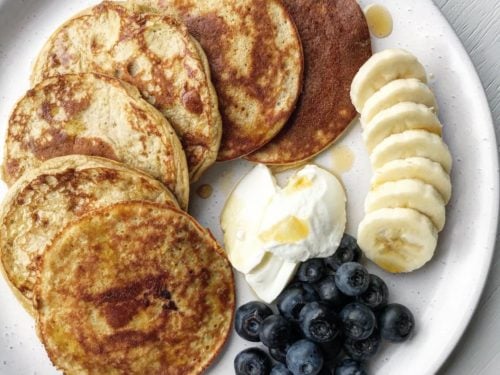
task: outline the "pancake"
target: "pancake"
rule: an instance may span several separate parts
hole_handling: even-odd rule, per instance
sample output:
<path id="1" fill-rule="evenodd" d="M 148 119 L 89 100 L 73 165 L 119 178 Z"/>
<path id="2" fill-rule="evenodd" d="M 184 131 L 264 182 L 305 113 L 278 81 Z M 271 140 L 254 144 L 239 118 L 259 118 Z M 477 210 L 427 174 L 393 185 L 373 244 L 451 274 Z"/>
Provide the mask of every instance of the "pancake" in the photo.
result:
<path id="1" fill-rule="evenodd" d="M 172 193 L 158 181 L 140 171 L 126 167 L 125 165 L 102 158 L 76 155 L 72 155 L 52 159 L 42 164 L 40 168 L 30 171 L 24 175 L 13 185 L 3 202 L 0 212 L 0 251 L 2 263 L 8 278 L 12 285 L 21 295 L 21 302 L 30 309 L 33 288 L 38 270 L 37 262 L 47 245 L 52 239 L 66 224 L 95 209 L 119 202 L 133 200 L 145 200 L 178 206 Z"/>
<path id="2" fill-rule="evenodd" d="M 175 129 L 180 138 L 186 153 L 191 180 L 195 180 L 215 161 L 219 147 L 222 128 L 216 93 L 211 83 L 209 67 L 205 56 L 202 50 L 180 22 L 164 16 L 134 12 L 117 3 L 106 1 L 68 20 L 51 36 L 38 57 L 33 69 L 32 82 L 35 84 L 51 76 L 68 73 L 95 72 L 114 76 L 130 83 L 137 87 L 145 99 L 161 111 Z"/>
<path id="3" fill-rule="evenodd" d="M 187 207 L 189 194 L 189 180 L 184 152 L 175 132 L 164 117 L 152 106 L 142 99 L 138 91 L 132 86 L 112 77 L 89 73 L 65 75 L 51 78 L 42 82 L 29 91 L 17 104 L 10 118 L 5 147 L 4 177 L 9 186 L 28 170 L 39 167 L 43 161 L 60 156 L 75 154 L 99 156 L 115 160 L 144 171 L 164 183 L 175 195 L 182 209 Z"/>
<path id="4" fill-rule="evenodd" d="M 131 0 L 135 4 L 147 9 L 158 9 L 183 20 L 191 33 L 200 43 L 207 55 L 212 71 L 213 82 L 219 97 L 220 108 L 223 121 L 223 135 L 218 157 L 220 161 L 233 159 L 250 153 L 269 141 L 283 126 L 292 112 L 300 92 L 303 67 L 303 60 L 300 40 L 293 22 L 280 0 L 213 0 L 209 1 L 191 0 Z"/>
<path id="5" fill-rule="evenodd" d="M 361 9 L 355 0 L 284 0 L 283 2 L 295 21 L 301 37 L 305 61 L 304 86 L 295 111 L 281 132 L 270 142 L 259 150 L 247 157 L 251 161 L 277 165 L 294 164 L 308 160 L 332 144 L 343 132 L 356 116 L 356 111 L 350 100 L 350 85 L 355 74 L 371 55 L 370 37 L 367 24 Z"/>
<path id="6" fill-rule="evenodd" d="M 231 267 L 223 251 L 210 234 L 188 215 L 179 210 L 158 204 L 137 202 L 117 204 L 92 213 L 69 225 L 55 239 L 44 255 L 40 274 L 37 281 L 35 301 L 38 313 L 37 325 L 39 334 L 54 365 L 68 374 L 173 374 L 194 375 L 204 371 L 220 351 L 231 329 L 235 300 L 234 281 Z"/>

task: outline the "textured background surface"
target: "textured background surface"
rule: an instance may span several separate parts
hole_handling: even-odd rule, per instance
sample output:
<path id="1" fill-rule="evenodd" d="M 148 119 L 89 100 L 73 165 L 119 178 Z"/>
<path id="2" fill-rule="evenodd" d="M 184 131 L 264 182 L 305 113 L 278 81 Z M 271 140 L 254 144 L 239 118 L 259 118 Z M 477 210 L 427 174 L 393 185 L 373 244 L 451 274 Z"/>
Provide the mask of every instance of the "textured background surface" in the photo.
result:
<path id="1" fill-rule="evenodd" d="M 488 97 L 497 136 L 500 141 L 500 2 L 496 0 L 434 0 L 454 29 L 471 57 L 478 72 Z M 448 375 L 496 375 L 500 373 L 500 238 L 497 235 L 496 252 L 486 287 L 475 314 L 461 341 L 441 370 L 439 374 Z M 465 289 L 456 293 L 468 293 Z"/>

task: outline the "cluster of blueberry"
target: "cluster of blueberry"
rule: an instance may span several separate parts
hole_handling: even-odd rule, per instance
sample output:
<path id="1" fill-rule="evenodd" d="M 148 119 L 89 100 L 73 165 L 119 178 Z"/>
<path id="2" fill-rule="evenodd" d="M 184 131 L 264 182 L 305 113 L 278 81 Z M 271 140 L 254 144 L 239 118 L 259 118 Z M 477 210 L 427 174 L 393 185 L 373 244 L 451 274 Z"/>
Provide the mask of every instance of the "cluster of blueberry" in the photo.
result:
<path id="1" fill-rule="evenodd" d="M 236 375 L 367 375 L 362 363 L 373 357 L 378 349 L 382 338 L 392 342 L 401 342 L 406 340 L 411 334 L 415 325 L 413 315 L 405 306 L 398 304 L 388 304 L 388 289 L 384 281 L 375 275 L 370 274 L 360 263 L 361 251 L 353 237 L 345 235 L 335 255 L 324 259 L 311 259 L 301 264 L 295 279 L 280 295 L 275 302 L 279 314 L 274 314 L 271 307 L 259 301 L 248 302 L 237 309 L 235 320 L 235 331 L 244 339 L 254 342 L 261 342 L 268 348 L 270 356 L 278 362 L 273 366 L 269 357 L 264 351 L 256 347 L 244 350 L 237 355 L 234 362 Z"/>

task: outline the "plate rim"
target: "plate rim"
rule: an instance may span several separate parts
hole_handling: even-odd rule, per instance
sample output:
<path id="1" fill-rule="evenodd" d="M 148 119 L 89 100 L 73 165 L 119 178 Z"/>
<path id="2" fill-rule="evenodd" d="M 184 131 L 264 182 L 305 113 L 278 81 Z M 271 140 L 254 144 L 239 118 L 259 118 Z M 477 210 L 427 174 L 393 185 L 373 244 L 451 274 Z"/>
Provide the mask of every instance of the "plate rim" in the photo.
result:
<path id="1" fill-rule="evenodd" d="M 486 272 L 482 274 L 479 282 L 475 284 L 475 288 L 474 293 L 471 293 L 471 301 L 470 308 L 462 315 L 462 322 L 453 333 L 450 337 L 449 344 L 442 352 L 442 361 L 431 367 L 432 373 L 437 373 L 445 364 L 462 339 L 473 317 L 477 311 L 480 300 L 484 293 L 485 287 L 492 269 L 492 262 L 495 251 L 497 235 L 499 231 L 500 197 L 500 172 L 499 168 L 500 158 L 498 151 L 498 140 L 496 136 L 494 123 L 491 110 L 486 93 L 475 66 L 465 47 L 452 26 L 439 7 L 431 0 L 429 2 L 450 32 L 450 37 L 455 39 L 454 42 L 461 47 L 455 51 L 463 60 L 464 64 L 470 72 L 470 78 L 472 82 L 482 89 L 479 97 L 475 97 L 481 107 L 476 110 L 485 115 L 485 119 L 490 126 L 488 127 L 489 133 L 487 135 L 492 145 L 490 153 L 492 171 L 492 176 L 494 176 L 492 190 L 491 194 L 494 200 L 492 206 L 495 207 L 493 215 L 493 221 L 489 227 L 486 241 L 489 245 L 487 249 L 488 253 L 484 258 Z"/>

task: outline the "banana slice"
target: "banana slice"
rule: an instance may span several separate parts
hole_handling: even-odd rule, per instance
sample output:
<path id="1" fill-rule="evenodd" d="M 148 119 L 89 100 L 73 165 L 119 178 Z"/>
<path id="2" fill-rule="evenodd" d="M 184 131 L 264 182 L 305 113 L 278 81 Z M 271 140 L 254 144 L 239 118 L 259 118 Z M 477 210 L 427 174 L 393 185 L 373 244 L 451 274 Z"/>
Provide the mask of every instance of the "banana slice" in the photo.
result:
<path id="1" fill-rule="evenodd" d="M 396 181 L 402 179 L 418 179 L 425 183 L 433 186 L 441 195 L 445 203 L 448 203 L 451 197 L 452 186 L 449 175 L 446 173 L 441 165 L 429 159 L 420 157 L 414 157 L 405 159 L 397 159 L 389 162 L 376 170 L 371 182 L 372 189 L 375 189 L 379 186 L 387 182 Z"/>
<path id="2" fill-rule="evenodd" d="M 424 105 L 432 109 L 437 113 L 437 103 L 434 95 L 427 85 L 416 79 L 401 79 L 390 82 L 375 93 L 367 100 L 361 113 L 361 123 L 364 129 L 368 123 L 381 111 L 402 102 L 412 102 Z"/>
<path id="3" fill-rule="evenodd" d="M 367 196 L 365 202 L 365 212 L 368 213 L 384 208 L 412 208 L 429 217 L 439 232 L 443 229 L 445 222 L 445 204 L 443 198 L 433 186 L 416 179 L 403 179 L 392 182 L 387 182 L 370 191 Z"/>
<path id="4" fill-rule="evenodd" d="M 410 208 L 384 208 L 367 214 L 358 226 L 357 242 L 367 257 L 386 271 L 396 273 L 412 271 L 421 267 L 431 259 L 435 251 L 437 243 L 437 232 L 431 221 L 424 215 Z"/>
<path id="5" fill-rule="evenodd" d="M 427 82 L 426 73 L 424 68 L 414 55 L 409 52 L 402 49 L 388 49 L 375 54 L 363 65 L 355 76 L 352 83 L 350 92 L 351 100 L 357 111 L 361 113 L 366 102 L 374 93 L 393 80 L 408 78 L 415 78 L 425 83 Z"/>
<path id="6" fill-rule="evenodd" d="M 452 158 L 447 146 L 439 136 L 424 130 L 408 130 L 398 134 L 394 134 L 386 138 L 374 148 L 370 156 L 371 163 L 374 170 L 380 168 L 387 163 L 396 159 L 403 159 L 413 157 L 422 157 L 430 159 L 440 164 L 447 173 L 450 173 L 452 164 Z"/>
<path id="7" fill-rule="evenodd" d="M 409 102 L 402 102 L 381 111 L 367 124 L 363 133 L 363 138 L 368 151 L 371 152 L 375 146 L 388 136 L 408 130 L 413 130 L 417 129 L 425 130 L 438 135 L 442 135 L 442 126 L 433 110 L 425 105 Z"/>

